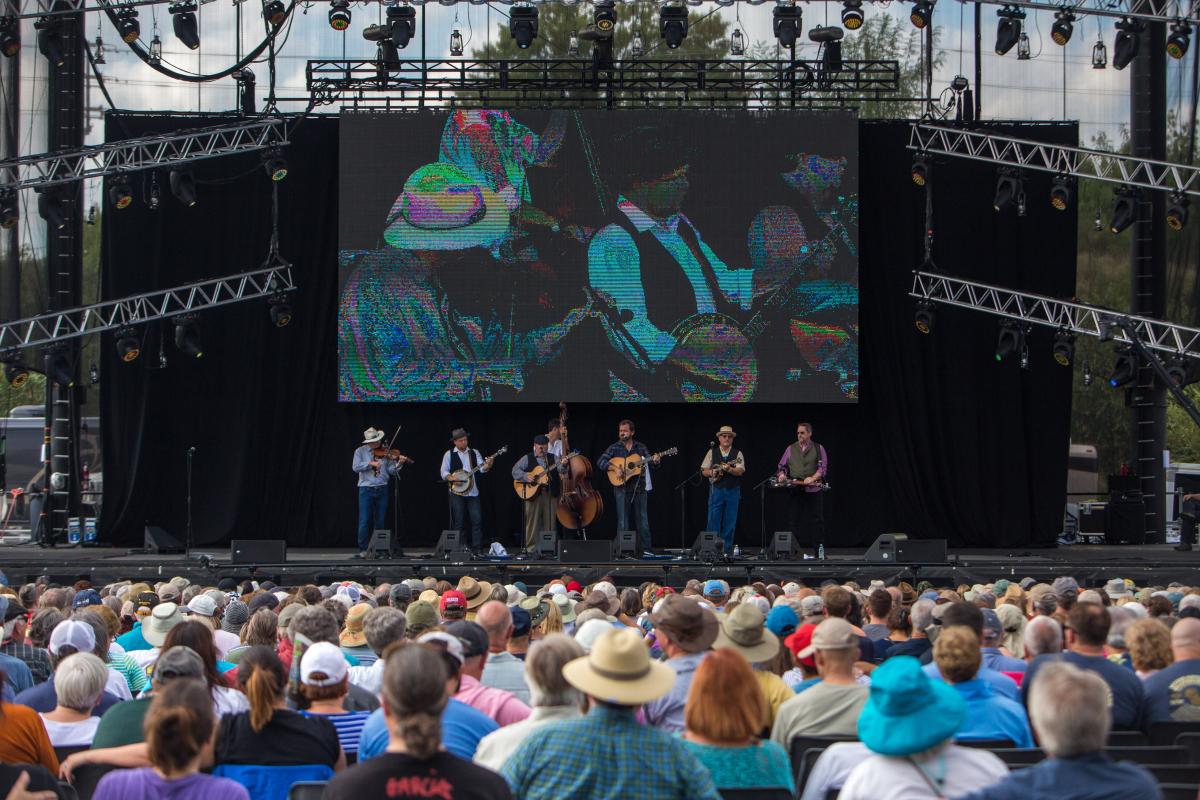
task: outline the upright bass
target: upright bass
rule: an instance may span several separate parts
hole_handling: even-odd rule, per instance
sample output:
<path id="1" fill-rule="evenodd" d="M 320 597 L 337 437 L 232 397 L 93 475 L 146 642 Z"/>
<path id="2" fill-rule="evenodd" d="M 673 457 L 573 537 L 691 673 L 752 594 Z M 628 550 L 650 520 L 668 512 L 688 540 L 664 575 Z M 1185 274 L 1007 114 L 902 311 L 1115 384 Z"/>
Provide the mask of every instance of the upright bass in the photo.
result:
<path id="1" fill-rule="evenodd" d="M 565 429 L 567 411 L 565 402 L 559 402 L 560 411 L 559 424 L 564 430 L 561 438 L 564 461 L 568 464 L 560 479 L 561 489 L 556 514 L 559 521 L 565 528 L 573 530 L 584 529 L 600 518 L 603 512 L 603 500 L 590 483 L 593 467 L 589 459 L 581 454 L 571 452 Z"/>

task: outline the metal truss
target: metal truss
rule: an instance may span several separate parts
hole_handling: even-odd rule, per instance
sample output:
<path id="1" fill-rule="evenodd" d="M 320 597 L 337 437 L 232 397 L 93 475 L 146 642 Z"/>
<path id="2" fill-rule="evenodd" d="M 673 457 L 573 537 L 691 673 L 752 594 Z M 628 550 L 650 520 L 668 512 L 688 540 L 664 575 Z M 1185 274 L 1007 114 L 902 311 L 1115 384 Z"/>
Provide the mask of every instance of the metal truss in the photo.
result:
<path id="1" fill-rule="evenodd" d="M 1200 196 L 1200 167 L 1146 159 L 1104 151 L 1041 143 L 978 130 L 958 129 L 915 121 L 911 127 L 909 149 L 932 154 L 952 156 L 1017 168 L 1035 170 L 1079 178 L 1089 178 L 1116 184 Z"/>
<path id="2" fill-rule="evenodd" d="M 900 99 L 893 96 L 899 89 L 899 67 L 896 61 L 845 61 L 839 71 L 826 70 L 820 60 L 743 60 L 643 59 L 616 62 L 611 69 L 596 71 L 590 60 L 550 59 L 545 60 L 417 59 L 400 61 L 394 69 L 384 70 L 375 59 L 352 60 L 310 60 L 306 70 L 307 89 L 314 104 L 332 103 L 338 98 L 358 107 L 415 108 L 443 105 L 529 105 L 723 107 L 773 108 L 820 103 L 833 106 L 855 101 Z"/>
<path id="3" fill-rule="evenodd" d="M 45 345 L 64 340 L 201 311 L 212 308 L 262 298 L 267 298 L 296 288 L 292 278 L 292 266 L 283 261 L 256 270 L 120 299 L 0 324 L 0 353 Z"/>
<path id="4" fill-rule="evenodd" d="M 914 275 L 910 296 L 942 304 L 984 311 L 996 316 L 1127 344 L 1138 342 L 1146 349 L 1200 360 L 1200 330 L 1154 319 L 1123 314 L 1110 309 L 997 287 L 934 273 L 917 270 Z"/>
<path id="5" fill-rule="evenodd" d="M 84 147 L 77 150 L 24 156 L 0 162 L 0 173 L 8 178 L 0 186 L 0 192 L 47 187 L 86 179 L 162 166 L 171 166 L 244 152 L 250 152 L 287 144 L 287 133 L 283 118 L 267 117 L 239 123 L 167 133 Z"/>
<path id="6" fill-rule="evenodd" d="M 1181 19 L 1188 20 L 1193 24 L 1200 24 L 1200 6 L 1193 0 L 1126 0 L 1082 0 L 1078 2 L 1040 2 L 1028 0 L 969 0 L 984 5 L 1010 6 L 1026 9 L 1053 12 L 1066 9 L 1079 16 L 1086 15 L 1135 19 L 1147 22 L 1170 22 Z"/>

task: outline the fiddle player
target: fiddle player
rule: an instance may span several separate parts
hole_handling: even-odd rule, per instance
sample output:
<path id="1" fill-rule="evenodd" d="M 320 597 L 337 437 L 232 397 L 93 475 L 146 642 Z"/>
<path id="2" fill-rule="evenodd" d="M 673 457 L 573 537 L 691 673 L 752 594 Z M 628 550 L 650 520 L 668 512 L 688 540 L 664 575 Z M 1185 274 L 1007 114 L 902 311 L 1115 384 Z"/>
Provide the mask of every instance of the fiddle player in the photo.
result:
<path id="1" fill-rule="evenodd" d="M 388 501 L 388 487 L 391 476 L 395 475 L 409 459 L 401 454 L 396 460 L 386 456 L 376 457 L 374 451 L 382 442 L 386 432 L 369 427 L 365 432 L 362 445 L 355 450 L 351 469 L 358 474 L 359 512 L 357 534 L 358 558 L 365 558 L 373 530 L 384 527 Z"/>
<path id="2" fill-rule="evenodd" d="M 474 479 L 468 492 L 462 496 L 450 490 L 451 516 L 451 529 L 465 533 L 465 524 L 469 518 L 470 526 L 470 546 L 473 551 L 479 551 L 482 547 L 482 514 L 479 493 L 478 480 Z M 451 473 L 459 470 L 472 471 L 478 466 L 475 476 L 489 471 L 493 464 L 492 458 L 484 459 L 478 450 L 469 447 L 469 434 L 464 428 L 457 428 L 452 431 L 451 436 L 452 448 L 445 453 L 442 460 L 440 472 L 442 480 L 448 480 Z"/>
<path id="3" fill-rule="evenodd" d="M 648 463 L 639 477 L 619 486 L 613 486 L 616 507 L 618 531 L 629 530 L 630 516 L 633 512 L 639 545 L 645 554 L 653 555 L 647 508 L 647 496 L 652 487 L 650 464 L 659 464 L 659 459 L 651 457 L 651 453 L 643 443 L 634 439 L 635 427 L 631 420 L 625 419 L 618 423 L 618 441 L 609 446 L 596 461 L 596 467 L 601 471 L 606 471 L 612 458 L 637 454 Z"/>
<path id="4" fill-rule="evenodd" d="M 787 447 L 777 465 L 777 477 L 782 482 L 786 482 L 793 487 L 789 501 L 789 525 L 795 542 L 814 547 L 824 543 L 823 497 L 823 485 L 828 467 L 828 458 L 825 448 L 812 440 L 812 424 L 802 421 L 797 427 L 797 440 Z M 809 534 L 805 539 L 800 536 L 801 527 L 806 528 Z"/>
<path id="5" fill-rule="evenodd" d="M 524 548 L 531 551 L 535 546 L 538 533 L 544 530 L 554 530 L 556 521 L 553 500 L 558 493 L 558 474 L 565 468 L 565 463 L 559 461 L 549 449 L 550 441 L 548 435 L 536 435 L 533 440 L 532 452 L 527 454 L 515 463 L 511 471 L 514 481 L 531 484 L 537 479 L 530 474 L 536 467 L 541 467 L 549 477 L 549 483 L 545 485 L 532 497 L 524 500 L 525 529 Z"/>
<path id="6" fill-rule="evenodd" d="M 745 471 L 744 454 L 732 444 L 736 434 L 731 426 L 721 426 L 716 435 L 717 444 L 709 449 L 702 462 L 701 468 L 702 474 L 711 480 L 707 530 L 719 532 L 724 542 L 725 553 L 733 551 L 735 527 L 740 499 L 740 480 Z"/>

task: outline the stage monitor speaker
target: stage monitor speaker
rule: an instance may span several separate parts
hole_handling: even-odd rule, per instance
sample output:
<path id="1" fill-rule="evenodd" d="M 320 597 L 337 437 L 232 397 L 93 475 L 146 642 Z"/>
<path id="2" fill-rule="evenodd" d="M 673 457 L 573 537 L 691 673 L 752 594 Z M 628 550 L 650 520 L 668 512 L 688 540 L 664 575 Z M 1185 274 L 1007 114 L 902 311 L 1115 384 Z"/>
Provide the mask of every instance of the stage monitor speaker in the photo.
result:
<path id="1" fill-rule="evenodd" d="M 534 555 L 539 559 L 543 558 L 552 559 L 558 557 L 557 546 L 557 532 L 553 530 L 546 530 L 538 533 L 534 549 Z"/>
<path id="2" fill-rule="evenodd" d="M 901 563 L 945 563 L 947 559 L 947 542 L 943 539 L 902 539 L 896 541 L 896 562 Z"/>
<path id="3" fill-rule="evenodd" d="M 897 533 L 895 534 L 880 534 L 865 553 L 864 560 L 870 562 L 897 562 L 897 541 L 907 540 L 906 534 Z"/>
<path id="4" fill-rule="evenodd" d="M 771 559 L 780 559 L 793 560 L 801 556 L 801 550 L 792 536 L 791 531 L 775 531 L 767 552 L 767 557 Z"/>
<path id="5" fill-rule="evenodd" d="M 601 539 L 603 540 L 558 540 L 558 556 L 560 561 L 572 563 L 600 563 L 612 560 L 613 540 Z"/>
<path id="6" fill-rule="evenodd" d="M 434 554 L 435 558 L 445 559 L 455 555 L 459 555 L 470 554 L 462 539 L 461 531 L 455 530 L 443 530 L 436 544 Z"/>
<path id="7" fill-rule="evenodd" d="M 634 557 L 638 556 L 636 533 L 635 531 L 624 530 L 618 531 L 613 543 L 614 556 L 619 557 L 629 556 Z"/>
<path id="8" fill-rule="evenodd" d="M 724 553 L 724 542 L 718 533 L 713 531 L 701 531 L 697 537 L 691 549 L 693 558 L 704 560 L 714 560 L 720 558 Z"/>
<path id="9" fill-rule="evenodd" d="M 286 553 L 287 545 L 285 540 L 269 540 L 254 539 L 250 540 L 231 540 L 230 559 L 232 564 L 247 564 L 284 563 L 287 559 Z"/>
<path id="10" fill-rule="evenodd" d="M 384 528 L 373 530 L 372 536 L 367 548 L 368 554 L 373 558 L 381 558 L 390 557 L 391 553 L 391 530 Z"/>
<path id="11" fill-rule="evenodd" d="M 1105 519 L 1105 543 L 1115 545 L 1141 545 L 1145 543 L 1145 509 L 1142 501 L 1111 501 L 1107 504 Z"/>
<path id="12" fill-rule="evenodd" d="M 161 527 L 147 525 L 144 530 L 144 548 L 146 552 L 158 554 L 181 553 L 185 551 L 184 543 Z"/>

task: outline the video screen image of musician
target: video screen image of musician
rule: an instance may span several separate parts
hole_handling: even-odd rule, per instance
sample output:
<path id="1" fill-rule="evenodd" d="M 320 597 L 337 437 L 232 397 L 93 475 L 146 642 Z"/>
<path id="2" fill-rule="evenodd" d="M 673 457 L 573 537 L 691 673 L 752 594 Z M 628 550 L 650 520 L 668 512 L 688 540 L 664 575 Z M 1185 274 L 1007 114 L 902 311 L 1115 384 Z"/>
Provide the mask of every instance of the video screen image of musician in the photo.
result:
<path id="1" fill-rule="evenodd" d="M 451 113 L 344 116 L 340 124 L 339 399 L 343 401 L 537 401 L 579 400 L 726 402 L 853 402 L 858 397 L 858 170 L 856 118 L 845 112 L 746 113 L 458 110 Z"/>

